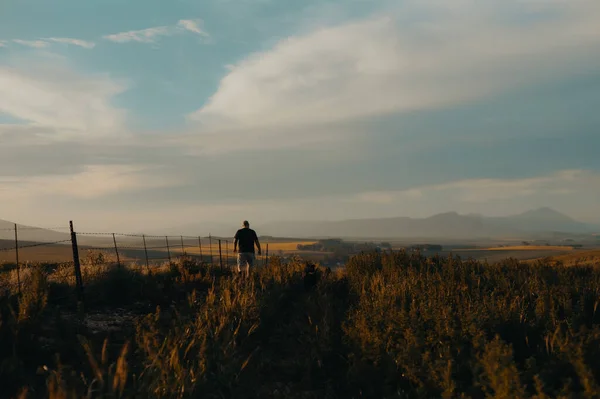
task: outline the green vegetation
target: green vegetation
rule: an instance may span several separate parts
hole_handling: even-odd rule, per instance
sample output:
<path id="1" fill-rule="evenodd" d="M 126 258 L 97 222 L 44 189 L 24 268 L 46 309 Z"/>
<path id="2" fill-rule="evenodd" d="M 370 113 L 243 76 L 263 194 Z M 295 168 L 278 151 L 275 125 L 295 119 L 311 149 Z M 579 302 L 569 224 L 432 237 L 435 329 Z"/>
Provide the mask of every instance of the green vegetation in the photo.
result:
<path id="1" fill-rule="evenodd" d="M 600 269 L 593 266 L 548 266 L 542 263 L 523 264 L 512 260 L 493 265 L 451 258 L 425 258 L 417 252 L 370 252 L 352 257 L 344 271 L 318 270 L 318 284 L 307 292 L 303 283 L 304 264 L 298 259 L 285 263 L 277 257 L 246 281 L 186 258 L 146 274 L 145 268 L 85 265 L 86 298 L 85 309 L 74 305 L 73 281 L 63 265 L 51 269 L 38 267 L 23 275 L 27 287 L 20 298 L 15 295 L 2 298 L 0 326 L 0 395 L 24 398 L 196 398 L 247 398 L 251 397 L 320 398 L 595 398 L 600 390 Z M 116 329 L 97 329 L 88 322 L 99 314 L 122 320 Z"/>

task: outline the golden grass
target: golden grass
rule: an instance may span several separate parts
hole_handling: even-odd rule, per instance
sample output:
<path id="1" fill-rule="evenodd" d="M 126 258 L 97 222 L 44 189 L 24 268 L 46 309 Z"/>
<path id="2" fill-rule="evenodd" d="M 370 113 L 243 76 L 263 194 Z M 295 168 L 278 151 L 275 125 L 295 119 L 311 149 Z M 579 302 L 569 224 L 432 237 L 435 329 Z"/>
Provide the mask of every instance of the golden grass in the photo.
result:
<path id="1" fill-rule="evenodd" d="M 570 251 L 574 249 L 572 246 L 537 246 L 533 245 L 529 246 L 522 245 L 520 246 L 492 247 L 484 249 L 479 250 L 486 251 L 546 251 L 544 250 L 551 251 Z"/>
<path id="2" fill-rule="evenodd" d="M 44 247 L 44 246 L 29 248 L 23 248 L 19 249 L 19 258 L 20 262 L 59 262 L 72 261 L 73 257 L 72 249 L 70 245 L 62 246 Z M 15 250 L 0 252 L 0 262 L 15 262 Z"/>
<path id="3" fill-rule="evenodd" d="M 268 246 L 269 253 L 275 253 L 282 250 L 284 253 L 288 253 L 297 251 L 297 245 L 305 245 L 314 244 L 315 241 L 280 242 L 279 242 L 261 241 L 261 248 L 264 255 Z M 222 241 L 221 250 L 224 255 L 228 250 L 228 253 L 233 254 L 233 243 L 229 242 L 226 246 Z M 185 252 L 191 255 L 198 255 L 200 252 L 198 247 L 186 247 Z M 207 255 L 211 253 L 211 248 L 208 244 L 202 243 L 202 254 Z M 219 251 L 219 247 L 217 243 L 213 242 L 212 245 L 212 252 L 213 256 L 218 256 Z M 171 248 L 175 251 L 181 251 L 181 248 L 176 245 Z"/>
<path id="4" fill-rule="evenodd" d="M 571 253 L 552 256 L 545 259 L 547 262 L 555 264 L 560 263 L 566 266 L 589 266 L 600 265 L 600 248 L 595 250 L 589 250 L 579 251 Z M 530 260 L 529 263 L 536 261 L 537 260 Z"/>
<path id="5" fill-rule="evenodd" d="M 86 311 L 91 315 L 94 304 L 114 317 L 116 311 L 138 302 L 151 305 L 149 310 L 138 315 L 132 328 L 104 334 L 87 330 L 84 319 L 59 322 L 54 308 L 52 280 L 39 275 L 41 267 L 28 276 L 29 292 L 18 299 L 17 312 L 11 312 L 0 300 L 0 353 L 3 363 L 0 372 L 0 386 L 7 397 L 60 399 L 73 398 L 246 398 L 250 397 L 297 398 L 484 398 L 593 398 L 600 389 L 600 269 L 591 267 L 553 267 L 543 263 L 527 264 L 513 260 L 494 265 L 443 257 L 426 258 L 418 254 L 401 251 L 390 253 L 370 253 L 354 256 L 343 270 L 329 273 L 321 268 L 311 290 L 303 288 L 303 262 L 295 259 L 287 263 L 274 256 L 267 267 L 256 269 L 247 280 L 186 258 L 146 275 L 144 269 L 93 266 L 94 257 L 86 257 L 84 279 L 87 283 Z M 39 344 L 46 337 L 56 337 L 49 348 Z"/>

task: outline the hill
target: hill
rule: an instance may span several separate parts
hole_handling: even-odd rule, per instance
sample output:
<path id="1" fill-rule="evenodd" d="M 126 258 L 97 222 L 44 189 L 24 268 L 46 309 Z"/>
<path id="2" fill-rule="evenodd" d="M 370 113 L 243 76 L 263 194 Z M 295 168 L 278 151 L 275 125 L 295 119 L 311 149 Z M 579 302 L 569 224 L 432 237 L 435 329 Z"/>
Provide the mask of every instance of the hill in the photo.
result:
<path id="1" fill-rule="evenodd" d="M 57 241 L 69 239 L 70 235 L 66 232 L 62 232 L 31 226 L 17 224 L 18 235 L 20 241 L 35 242 L 44 242 Z M 14 222 L 4 220 L 0 220 L 0 240 L 10 241 L 14 240 Z"/>
<path id="2" fill-rule="evenodd" d="M 471 214 L 467 215 L 461 215 L 455 212 L 442 213 L 426 218 L 395 217 L 391 218 L 344 220 L 340 221 L 297 221 L 277 222 L 265 224 L 256 228 L 263 234 L 278 236 L 305 237 L 382 238 L 429 238 L 482 239 L 506 237 L 537 237 L 543 235 L 549 236 L 553 233 L 574 234 L 584 234 L 589 235 L 600 228 L 577 221 L 568 216 L 549 208 L 540 208 L 520 214 L 503 217 L 489 217 Z"/>

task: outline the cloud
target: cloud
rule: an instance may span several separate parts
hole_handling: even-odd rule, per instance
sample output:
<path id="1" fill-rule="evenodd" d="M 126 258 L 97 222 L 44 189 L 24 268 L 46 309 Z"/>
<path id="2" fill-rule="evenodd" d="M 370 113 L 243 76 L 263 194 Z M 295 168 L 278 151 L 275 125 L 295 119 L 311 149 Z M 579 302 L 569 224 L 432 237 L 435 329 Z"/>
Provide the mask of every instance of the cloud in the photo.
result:
<path id="1" fill-rule="evenodd" d="M 66 175 L 24 176 L 6 176 L 0 177 L 0 190 L 3 194 L 3 201 L 11 200 L 44 198 L 48 196 L 63 197 L 79 199 L 89 199 L 101 197 L 113 194 L 149 188 L 165 188 L 181 184 L 178 180 L 158 175 L 155 167 L 144 165 L 85 165 L 83 171 L 75 174 Z"/>
<path id="2" fill-rule="evenodd" d="M 357 194 L 348 200 L 351 202 L 398 205 L 405 204 L 415 201 L 422 201 L 440 198 L 448 204 L 461 204 L 461 206 L 488 205 L 493 202 L 514 201 L 522 201 L 528 198 L 535 202 L 552 201 L 564 196 L 591 195 L 600 194 L 600 174 L 592 171 L 578 170 L 561 170 L 550 175 L 527 178 L 503 179 L 495 179 L 487 178 L 459 180 L 442 184 L 413 187 L 407 190 L 366 192 Z"/>
<path id="3" fill-rule="evenodd" d="M 397 10 L 387 11 L 363 20 L 317 29 L 307 34 L 289 37 L 281 41 L 269 50 L 253 54 L 233 66 L 221 81 L 217 90 L 203 107 L 188 116 L 202 129 L 263 127 L 268 126 L 283 127 L 334 122 L 401 112 L 438 108 L 476 100 L 523 86 L 553 80 L 558 77 L 600 67 L 600 29 L 597 22 L 600 18 L 600 7 L 595 0 L 578 0 L 556 4 L 515 0 L 499 3 L 467 1 L 445 3 L 440 0 L 402 2 Z M 532 18 L 528 23 L 516 22 L 524 18 Z M 530 8 L 524 13 L 523 7 L 530 4 Z"/>
<path id="4" fill-rule="evenodd" d="M 157 37 L 163 36 L 167 36 L 172 34 L 172 30 L 166 26 L 159 26 L 161 27 L 156 27 L 139 30 L 130 31 L 107 35 L 102 38 L 118 43 L 134 42 L 149 43 L 153 43 Z"/>
<path id="5" fill-rule="evenodd" d="M 95 47 L 95 43 L 79 39 L 73 38 L 52 37 L 50 38 L 44 38 L 35 40 L 31 40 L 13 39 L 12 42 L 20 45 L 37 49 L 41 49 L 49 47 L 53 43 L 59 43 L 64 44 L 73 45 L 85 48 L 90 49 Z M 0 41 L 0 47 L 5 47 L 8 42 L 6 41 Z"/>
<path id="6" fill-rule="evenodd" d="M 110 41 L 118 43 L 136 42 L 143 43 L 155 43 L 159 37 L 171 36 L 179 33 L 190 32 L 206 37 L 209 37 L 208 33 L 201 28 L 202 20 L 198 19 L 192 20 L 179 20 L 175 26 L 163 26 L 155 27 L 139 30 L 135 30 L 107 35 L 102 38 Z"/>
<path id="7" fill-rule="evenodd" d="M 26 125 L 36 128 L 39 135 L 53 138 L 74 139 L 122 135 L 126 133 L 124 127 L 125 112 L 110 104 L 113 97 L 125 90 L 124 84 L 113 80 L 104 74 L 81 74 L 62 58 L 54 56 L 35 56 L 23 58 L 12 66 L 0 66 L 0 112 L 24 121 Z M 7 134 L 6 129 L 2 129 Z"/>
<path id="8" fill-rule="evenodd" d="M 354 138 L 359 140 L 364 131 L 359 127 L 348 124 L 342 124 L 309 125 L 287 127 L 284 135 L 280 129 L 268 127 L 262 129 L 251 127 L 247 129 L 226 128 L 220 128 L 204 130 L 193 128 L 185 132 L 172 135 L 162 140 L 167 145 L 171 145 L 183 147 L 186 153 L 192 155 L 217 155 L 234 152 L 247 151 L 266 151 L 279 150 L 287 148 L 302 149 L 320 147 L 327 145 L 339 147 L 338 142 L 343 139 Z M 294 141 L 289 141 L 292 136 Z M 336 156 L 330 153 L 330 157 Z"/>
<path id="9" fill-rule="evenodd" d="M 44 40 L 57 43 L 60 43 L 73 45 L 89 49 L 96 47 L 94 42 L 92 42 L 79 39 L 69 38 L 46 38 L 48 39 L 44 39 Z"/>
<path id="10" fill-rule="evenodd" d="M 45 48 L 49 46 L 49 42 L 42 40 L 28 40 L 14 39 L 13 42 L 21 45 L 33 48 L 42 49 L 40 48 Z"/>
<path id="11" fill-rule="evenodd" d="M 179 20 L 177 26 L 196 34 L 207 37 L 210 35 L 205 31 L 202 28 L 203 21 L 199 19 L 195 19 L 197 20 Z"/>

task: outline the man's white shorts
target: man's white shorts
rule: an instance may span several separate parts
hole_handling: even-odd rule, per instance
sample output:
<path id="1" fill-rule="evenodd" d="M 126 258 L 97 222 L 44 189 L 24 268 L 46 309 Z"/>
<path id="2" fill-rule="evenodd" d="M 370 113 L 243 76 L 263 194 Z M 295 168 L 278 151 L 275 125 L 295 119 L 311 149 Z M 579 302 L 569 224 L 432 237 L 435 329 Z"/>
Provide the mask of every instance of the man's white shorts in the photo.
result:
<path id="1" fill-rule="evenodd" d="M 238 272 L 242 272 L 243 271 L 248 272 L 250 267 L 254 266 L 255 254 L 250 252 L 246 252 L 244 253 L 238 253 L 237 258 L 237 264 Z"/>

